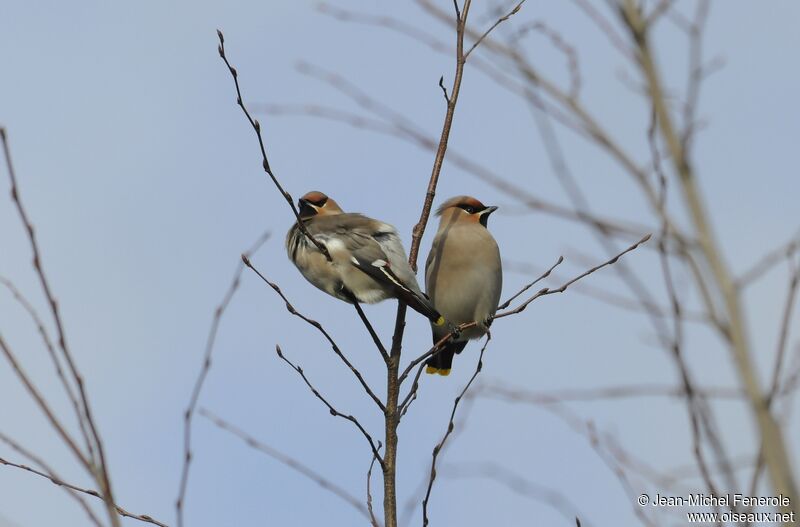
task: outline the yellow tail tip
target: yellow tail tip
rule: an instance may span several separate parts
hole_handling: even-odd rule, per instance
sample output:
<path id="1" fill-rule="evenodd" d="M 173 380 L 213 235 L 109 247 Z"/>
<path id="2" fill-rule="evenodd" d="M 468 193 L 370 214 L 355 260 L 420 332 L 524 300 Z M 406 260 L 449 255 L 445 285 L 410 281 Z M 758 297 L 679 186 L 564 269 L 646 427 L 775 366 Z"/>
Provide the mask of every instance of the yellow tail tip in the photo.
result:
<path id="1" fill-rule="evenodd" d="M 443 326 L 445 323 L 446 322 L 444 317 L 440 315 L 440 317 L 433 323 L 437 326 Z"/>
<path id="2" fill-rule="evenodd" d="M 447 376 L 449 375 L 451 370 L 449 368 L 447 369 L 440 369 L 429 365 L 427 366 L 426 367 L 426 374 L 437 374 L 443 376 Z"/>

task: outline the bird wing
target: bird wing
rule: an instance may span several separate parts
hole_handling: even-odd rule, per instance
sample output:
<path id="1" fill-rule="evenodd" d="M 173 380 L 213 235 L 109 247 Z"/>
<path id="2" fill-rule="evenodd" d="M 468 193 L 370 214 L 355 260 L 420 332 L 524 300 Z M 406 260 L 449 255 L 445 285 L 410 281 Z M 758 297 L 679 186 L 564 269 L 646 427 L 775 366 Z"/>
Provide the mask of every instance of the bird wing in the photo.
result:
<path id="1" fill-rule="evenodd" d="M 343 244 L 350 257 L 351 264 L 379 283 L 388 287 L 394 292 L 394 296 L 435 322 L 440 322 L 440 316 L 431 303 L 420 290 L 412 271 L 405 260 L 405 255 L 397 232 L 391 225 L 371 219 L 359 214 L 348 213 L 319 219 L 330 223 L 326 226 L 322 221 L 317 224 L 319 229 L 328 233 L 329 237 Z"/>

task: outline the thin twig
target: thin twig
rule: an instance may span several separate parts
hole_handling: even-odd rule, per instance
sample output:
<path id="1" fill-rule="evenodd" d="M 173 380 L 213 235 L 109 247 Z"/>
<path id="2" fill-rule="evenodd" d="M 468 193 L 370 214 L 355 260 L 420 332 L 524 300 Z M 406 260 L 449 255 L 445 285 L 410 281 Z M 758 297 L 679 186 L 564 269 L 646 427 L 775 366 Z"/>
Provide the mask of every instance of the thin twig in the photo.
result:
<path id="1" fill-rule="evenodd" d="M 382 411 L 385 411 L 385 406 L 366 382 L 362 375 L 345 356 L 339 347 L 324 327 L 317 321 L 307 317 L 295 309 L 278 285 L 270 281 L 259 271 L 254 267 L 246 255 L 242 255 L 242 260 L 244 264 L 254 272 L 279 295 L 284 302 L 286 308 L 289 313 L 301 319 L 318 330 L 328 342 L 334 352 L 352 372 L 369 396 Z"/>
<path id="2" fill-rule="evenodd" d="M 767 408 L 771 408 L 776 397 L 781 391 L 780 375 L 782 371 L 791 318 L 800 282 L 800 268 L 794 263 L 791 269 L 787 296 L 783 311 L 779 332 L 777 350 L 769 390 L 765 398 Z M 755 467 L 750 484 L 750 495 L 754 495 L 764 467 L 764 445 L 762 444 L 756 457 Z M 788 259 L 791 263 L 791 255 Z"/>
<path id="3" fill-rule="evenodd" d="M 618 308 L 635 313 L 662 318 L 669 318 L 673 316 L 669 308 L 640 298 L 636 299 L 625 296 L 601 287 L 594 286 L 587 282 L 573 286 L 574 292 Z M 703 311 L 684 309 L 680 312 L 682 317 L 686 322 L 706 324 L 713 322 L 709 314 Z M 503 265 L 504 271 L 529 274 L 541 268 L 524 262 L 518 262 L 504 260 Z M 552 279 L 558 281 L 564 278 L 557 274 L 553 274 Z M 581 257 L 575 257 L 575 262 L 582 261 Z"/>
<path id="4" fill-rule="evenodd" d="M 740 294 L 718 241 L 713 232 L 708 213 L 691 161 L 672 122 L 672 116 L 665 101 L 661 78 L 650 45 L 648 28 L 644 23 L 640 9 L 634 0 L 626 0 L 619 11 L 620 16 L 637 48 L 638 63 L 650 91 L 652 103 L 657 115 L 660 134 L 667 148 L 682 191 L 684 203 L 700 244 L 699 250 L 713 280 L 714 287 L 723 301 L 728 323 L 726 332 L 720 331 L 721 336 L 728 342 L 733 364 L 748 394 L 748 402 L 757 423 L 775 493 L 786 495 L 792 503 L 797 500 L 798 492 L 791 466 L 791 461 L 780 425 L 765 403 L 763 394 L 753 361 L 752 350 L 749 342 L 747 321 Z M 781 512 L 790 512 L 790 507 L 781 507 Z"/>
<path id="5" fill-rule="evenodd" d="M 447 92 L 447 88 L 444 84 L 444 77 L 440 76 L 439 82 L 438 84 L 442 91 L 446 104 L 450 104 L 450 98 Z"/>
<path id="6" fill-rule="evenodd" d="M 789 331 L 792 315 L 800 284 L 800 266 L 793 263 L 790 276 L 787 295 L 783 311 L 779 332 L 776 356 L 772 374 L 771 386 L 767 396 L 767 404 L 769 405 L 779 391 L 780 387 L 780 375 L 783 369 L 784 359 L 786 352 Z"/>
<path id="7" fill-rule="evenodd" d="M 464 55 L 465 61 L 469 56 L 473 50 L 477 48 L 494 29 L 514 15 L 519 11 L 526 0 L 520 0 L 507 14 L 499 18 L 479 37 Z"/>
<path id="8" fill-rule="evenodd" d="M 505 317 L 522 312 L 532 301 L 541 296 L 565 292 L 569 286 L 591 274 L 607 266 L 612 265 L 618 261 L 620 257 L 636 249 L 641 245 L 647 242 L 650 238 L 652 234 L 647 234 L 638 241 L 610 259 L 588 270 L 565 283 L 560 287 L 556 289 L 545 288 L 534 295 L 512 310 L 496 314 L 494 319 Z"/>
<path id="9" fill-rule="evenodd" d="M 411 247 L 409 253 L 409 263 L 412 270 L 416 271 L 419 248 L 429 217 L 439 178 L 447 150 L 450 133 L 462 82 L 466 58 L 464 52 L 464 37 L 467 20 L 472 0 L 464 0 L 463 9 L 459 12 L 456 0 L 456 63 L 454 79 L 447 102 L 447 109 L 427 191 L 419 220 L 413 230 Z"/>
<path id="10" fill-rule="evenodd" d="M 485 381 L 477 392 L 473 392 L 472 397 L 482 397 L 493 396 L 530 402 L 538 405 L 557 404 L 569 402 L 598 402 L 625 399 L 651 397 L 662 397 L 680 399 L 686 397 L 684 386 L 666 386 L 649 384 L 567 389 L 540 391 L 534 391 L 527 389 L 513 388 L 501 383 L 495 383 L 487 384 Z M 723 400 L 739 400 L 746 395 L 741 389 L 725 387 L 709 387 L 696 389 L 697 395 L 704 398 L 711 398 Z"/>
<path id="11" fill-rule="evenodd" d="M 666 221 L 662 221 L 662 225 L 658 241 L 660 264 L 672 310 L 673 336 L 669 346 L 680 374 L 686 397 L 686 402 L 691 428 L 693 452 L 705 484 L 710 495 L 715 496 L 719 494 L 707 464 L 703 450 L 701 432 L 701 420 L 704 416 L 701 410 L 702 401 L 697 398 L 692 377 L 683 355 L 683 345 L 684 339 L 683 328 L 682 305 L 678 297 L 666 248 L 666 241 L 669 235 L 669 227 Z M 653 108 L 651 123 L 647 135 L 655 172 L 659 179 L 659 209 L 666 210 L 667 205 L 667 179 L 660 162 L 661 158 L 658 151 L 656 134 L 657 126 L 657 113 Z M 719 503 L 714 503 L 714 510 L 719 516 L 720 510 Z M 721 527 L 721 521 L 717 520 L 717 525 Z"/>
<path id="12" fill-rule="evenodd" d="M 193 418 L 202 389 L 211 367 L 211 361 L 218 331 L 222 318 L 240 285 L 244 264 L 240 261 L 237 266 L 230 284 L 220 303 L 215 309 L 206 342 L 203 362 L 192 392 L 188 406 L 184 413 L 184 442 L 183 463 L 176 506 L 177 523 L 179 527 L 183 525 L 184 504 L 189 478 L 189 474 L 192 457 L 191 441 L 192 425 Z M 270 231 L 265 231 L 244 254 L 251 255 L 258 251 L 271 235 Z"/>
<path id="13" fill-rule="evenodd" d="M 537 21 L 521 26 L 515 33 L 511 41 L 514 45 L 518 45 L 520 40 L 530 32 L 535 31 L 542 34 L 550 41 L 554 48 L 563 54 L 566 58 L 570 81 L 569 84 L 568 97 L 574 100 L 579 97 L 582 84 L 578 56 L 576 49 L 567 42 L 557 31 L 541 21 Z M 535 105 L 540 108 L 544 107 L 543 102 Z"/>
<path id="14" fill-rule="evenodd" d="M 113 506 L 114 500 L 102 442 L 94 421 L 82 377 L 75 364 L 67 342 L 65 329 L 61 317 L 59 307 L 45 274 L 40 251 L 33 226 L 22 203 L 18 185 L 12 161 L 5 128 L 0 127 L 0 139 L 3 144 L 3 150 L 11 186 L 11 196 L 27 235 L 33 255 L 33 266 L 46 299 L 57 331 L 59 347 L 78 390 L 82 413 L 87 428 L 91 435 L 91 441 L 87 442 L 87 449 L 92 457 L 87 459 L 77 448 L 72 441 L 70 447 L 87 470 L 102 488 L 106 509 L 113 527 L 120 527 L 120 519 Z M 93 460 L 95 452 L 97 459 Z"/>
<path id="15" fill-rule="evenodd" d="M 243 441 L 250 447 L 268 456 L 307 478 L 326 490 L 343 500 L 369 519 L 368 511 L 364 505 L 355 497 L 342 487 L 321 475 L 298 460 L 272 447 L 248 434 L 238 427 L 228 422 L 205 408 L 199 408 L 198 413 L 219 428 L 234 435 Z"/>
<path id="16" fill-rule="evenodd" d="M 511 303 L 517 298 L 523 294 L 534 285 L 544 279 L 548 277 L 557 266 L 561 264 L 564 260 L 564 256 L 559 256 L 558 260 L 550 268 L 537 278 L 533 281 L 527 284 L 523 287 L 516 293 L 507 300 L 498 306 L 498 310 L 502 310 L 508 308 Z"/>
<path id="17" fill-rule="evenodd" d="M 218 51 L 220 56 L 225 63 L 234 81 L 237 97 L 237 102 L 253 129 L 257 137 L 262 158 L 262 168 L 267 173 L 278 190 L 290 206 L 300 230 L 320 251 L 329 261 L 333 261 L 326 247 L 309 233 L 305 224 L 301 219 L 297 208 L 291 195 L 285 191 L 270 167 L 264 143 L 261 132 L 261 127 L 259 121 L 253 118 L 244 104 L 239 83 L 237 70 L 231 65 L 225 53 L 224 38 L 222 31 L 218 29 L 217 31 L 219 42 Z"/>
<path id="18" fill-rule="evenodd" d="M 316 388 L 309 380 L 301 367 L 296 365 L 285 357 L 279 345 L 276 345 L 276 352 L 278 356 L 298 373 L 311 391 L 328 409 L 331 415 L 335 417 L 340 417 L 353 423 L 367 440 L 372 451 L 373 455 L 377 457 L 382 466 L 384 462 L 377 449 L 376 445 L 371 436 L 356 418 L 350 414 L 345 414 L 337 410 Z"/>
<path id="19" fill-rule="evenodd" d="M 487 332 L 485 342 L 481 349 L 475 371 L 460 393 L 455 399 L 445 433 L 442 438 L 432 451 L 432 457 L 430 473 L 426 494 L 422 502 L 423 510 L 423 527 L 427 526 L 429 522 L 428 515 L 428 505 L 432 488 L 436 477 L 436 467 L 437 459 L 448 438 L 454 430 L 454 419 L 459 405 L 471 385 L 482 369 L 482 362 L 485 350 L 491 338 L 491 334 Z"/>
<path id="20" fill-rule="evenodd" d="M 27 466 L 8 461 L 0 457 L 0 464 L 17 468 L 39 475 L 46 478 L 55 483 L 54 480 L 61 481 L 52 468 L 41 458 L 8 436 L 0 432 L 0 441 L 4 442 L 12 449 L 46 472 L 46 474 L 38 471 Z M 71 498 L 75 500 L 84 511 L 92 523 L 98 527 L 102 527 L 102 524 L 85 499 L 81 496 L 77 490 L 73 489 L 66 485 L 57 484 L 66 491 Z"/>
<path id="21" fill-rule="evenodd" d="M 800 251 L 800 232 L 797 232 L 789 241 L 770 251 L 763 256 L 754 264 L 741 274 L 735 281 L 737 288 L 743 288 L 753 283 L 786 258 L 792 256 L 795 252 Z"/>
<path id="22" fill-rule="evenodd" d="M 646 509 L 637 505 L 634 499 L 638 493 L 631 484 L 630 479 L 623 469 L 623 460 L 619 459 L 620 447 L 614 449 L 610 448 L 608 438 L 600 434 L 593 423 L 583 419 L 563 404 L 549 402 L 541 407 L 563 421 L 577 433 L 585 438 L 591 447 L 611 472 L 615 475 L 623 489 L 630 499 L 634 514 L 647 526 L 654 527 L 656 523 L 646 514 Z M 537 404 L 537 400 L 518 399 L 513 395 L 496 397 L 497 399 L 512 403 L 529 403 Z"/>
<path id="23" fill-rule="evenodd" d="M 359 302 L 353 297 L 353 304 L 362 322 L 367 329 L 376 347 L 380 352 L 385 361 L 388 361 L 389 355 L 385 347 L 368 319 L 363 311 Z"/>
<path id="24" fill-rule="evenodd" d="M 633 225 L 570 208 L 544 200 L 464 155 L 450 146 L 448 150 L 447 161 L 484 182 L 488 183 L 507 196 L 522 203 L 526 208 L 565 220 L 584 223 L 616 236 L 641 236 L 643 232 L 648 232 L 651 228 L 644 225 Z M 400 121 L 395 120 L 396 116 L 388 117 L 382 113 L 373 112 L 381 119 L 372 119 L 350 112 L 315 104 L 287 105 L 261 104 L 257 110 L 272 115 L 300 115 L 329 120 L 349 125 L 355 128 L 379 133 L 403 140 L 422 148 L 435 152 L 437 147 L 436 141 L 427 135 L 421 128 L 404 118 Z M 349 87 L 343 87 L 344 79 L 333 74 L 319 75 L 319 78 L 360 104 L 364 102 L 362 97 L 367 97 L 365 93 L 349 94 Z M 372 106 L 382 106 L 378 102 L 371 99 L 365 109 L 370 110 Z"/>
<path id="25" fill-rule="evenodd" d="M 636 249 L 649 240 L 651 235 L 648 234 L 637 242 L 608 260 L 584 272 L 555 289 L 543 288 L 514 309 L 501 312 L 496 314 L 491 320 L 495 320 L 520 313 L 525 310 L 529 304 L 538 298 L 553 294 L 562 293 L 574 283 L 599 270 L 615 263 L 624 255 Z M 461 324 L 457 327 L 455 332 L 452 331 L 443 337 L 438 341 L 425 353 L 410 362 L 399 378 L 400 384 L 404 381 L 412 370 L 419 364 L 430 357 L 439 352 L 446 343 L 456 336 L 455 334 L 474 327 L 483 321 L 474 321 Z"/>
<path id="26" fill-rule="evenodd" d="M 372 527 L 381 527 L 381 525 L 375 516 L 373 508 L 373 504 L 371 490 L 371 478 L 374 465 L 377 459 L 373 454 L 368 470 L 366 480 L 366 500 L 369 517 Z M 378 450 L 382 449 L 382 443 L 378 440 Z"/>
<path id="27" fill-rule="evenodd" d="M 56 416 L 36 385 L 32 382 L 27 374 L 23 369 L 16 356 L 0 333 L 0 350 L 4 354 L 12 369 L 23 384 L 31 397 L 36 403 L 42 411 L 50 424 L 54 429 L 65 444 L 85 468 L 91 467 L 91 462 L 80 449 L 61 422 Z"/>
<path id="28" fill-rule="evenodd" d="M 601 12 L 597 10 L 593 2 L 589 0 L 572 0 L 584 14 L 591 19 L 603 35 L 607 37 L 612 45 L 625 57 L 631 61 L 635 60 L 634 54 L 628 45 L 615 29 L 611 21 L 604 17 Z"/>
<path id="29" fill-rule="evenodd" d="M 574 521 L 578 513 L 578 509 L 568 495 L 530 480 L 513 471 L 494 463 L 477 463 L 465 464 L 461 463 L 457 465 L 445 465 L 442 470 L 442 477 L 457 479 L 465 478 L 477 479 L 482 483 L 488 479 L 496 482 L 504 486 L 509 490 L 520 495 L 539 502 L 557 511 L 565 518 L 570 521 Z M 586 527 L 590 527 L 590 523 L 585 523 Z"/>
<path id="30" fill-rule="evenodd" d="M 61 363 L 48 332 L 40 316 L 28 299 L 18 290 L 10 280 L 0 276 L 0 281 L 11 293 L 16 300 L 29 315 L 31 319 L 34 323 L 54 366 L 57 375 L 72 405 L 74 411 L 85 442 L 89 450 L 89 458 L 92 458 L 91 442 L 88 429 L 76 396 L 66 377 Z"/>
<path id="31" fill-rule="evenodd" d="M 399 406 L 401 417 L 405 415 L 410 405 L 416 398 L 419 386 L 419 381 L 424 364 L 420 361 L 417 361 L 419 365 L 410 389 Z M 525 286 L 519 291 L 498 307 L 498 309 L 504 309 L 508 307 L 510 303 L 526 291 L 535 284 L 548 277 L 555 268 L 563 262 L 564 258 L 560 256 L 556 263 L 535 280 Z M 430 356 L 435 355 L 450 338 L 448 334 L 441 342 L 434 345 L 435 351 Z M 405 372 L 400 378 L 401 384 L 408 374 Z"/>
<path id="32" fill-rule="evenodd" d="M 96 490 L 83 488 L 69 483 L 60 478 L 41 458 L 35 455 L 7 436 L 0 432 L 0 440 L 6 443 L 12 448 L 42 468 L 44 470 L 38 470 L 26 465 L 12 462 L 0 457 L 0 464 L 20 469 L 44 478 L 50 481 L 54 484 L 68 490 L 80 503 L 91 519 L 96 525 L 100 526 L 101 524 L 92 511 L 81 498 L 73 493 L 85 494 L 99 499 L 104 501 L 102 494 Z M 132 513 L 121 507 L 115 504 L 114 507 L 120 515 L 143 522 L 148 523 L 162 527 L 168 527 L 167 524 L 161 522 L 148 515 Z"/>

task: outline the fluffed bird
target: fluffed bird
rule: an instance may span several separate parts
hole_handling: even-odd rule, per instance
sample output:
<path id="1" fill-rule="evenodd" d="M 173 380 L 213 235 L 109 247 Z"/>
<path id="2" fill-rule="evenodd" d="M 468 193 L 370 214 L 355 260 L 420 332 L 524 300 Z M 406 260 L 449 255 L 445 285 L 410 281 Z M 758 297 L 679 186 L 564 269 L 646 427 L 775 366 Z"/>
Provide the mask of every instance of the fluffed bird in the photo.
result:
<path id="1" fill-rule="evenodd" d="M 393 226 L 360 214 L 344 212 L 336 202 L 321 192 L 311 190 L 298 200 L 299 216 L 308 233 L 326 248 L 331 257 L 330 261 L 304 233 L 296 222 L 288 231 L 285 244 L 289 258 L 309 282 L 324 292 L 349 303 L 376 303 L 388 298 L 396 298 L 430 319 L 432 324 L 444 325 L 444 320 L 421 290 L 407 260 L 406 254 L 397 231 Z"/>
<path id="2" fill-rule="evenodd" d="M 487 228 L 488 216 L 498 208 L 484 205 L 474 197 L 458 196 L 444 202 L 436 212 L 441 218 L 426 264 L 425 280 L 427 293 L 434 306 L 450 324 L 457 326 L 461 324 L 476 321 L 477 326 L 465 330 L 458 334 L 426 362 L 426 373 L 445 375 L 450 373 L 454 354 L 462 352 L 469 339 L 478 339 L 485 334 L 498 307 L 502 286 L 502 274 L 501 259 L 497 243 Z M 432 326 L 434 344 L 447 335 L 453 327 Z"/>

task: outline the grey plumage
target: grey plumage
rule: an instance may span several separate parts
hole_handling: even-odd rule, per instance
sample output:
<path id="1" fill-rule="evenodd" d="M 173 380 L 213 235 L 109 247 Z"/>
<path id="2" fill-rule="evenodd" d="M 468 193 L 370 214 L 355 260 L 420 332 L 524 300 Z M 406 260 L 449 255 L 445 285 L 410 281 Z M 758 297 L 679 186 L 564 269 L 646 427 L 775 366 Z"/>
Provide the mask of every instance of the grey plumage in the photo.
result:
<path id="1" fill-rule="evenodd" d="M 289 258 L 308 281 L 323 291 L 345 302 L 377 303 L 388 298 L 398 298 L 433 321 L 442 323 L 441 317 L 422 292 L 408 263 L 406 254 L 397 231 L 393 226 L 360 214 L 343 212 L 336 202 L 319 192 L 310 192 L 300 199 L 301 220 L 310 234 L 327 248 L 332 260 L 328 261 L 324 254 L 304 235 L 296 222 L 287 233 L 286 247 Z"/>
<path id="2" fill-rule="evenodd" d="M 479 322 L 477 326 L 464 331 L 429 360 L 426 372 L 447 375 L 451 367 L 453 354 L 458 353 L 464 348 L 468 340 L 479 338 L 488 330 L 487 320 L 496 313 L 502 288 L 502 269 L 499 249 L 495 240 L 487 228 L 488 216 L 497 208 L 485 206 L 473 197 L 459 196 L 446 201 L 436 213 L 442 216 L 426 262 L 426 291 L 434 306 L 449 322 L 455 325 L 475 321 Z M 448 327 L 432 326 L 433 342 L 437 342 L 449 333 Z"/>

